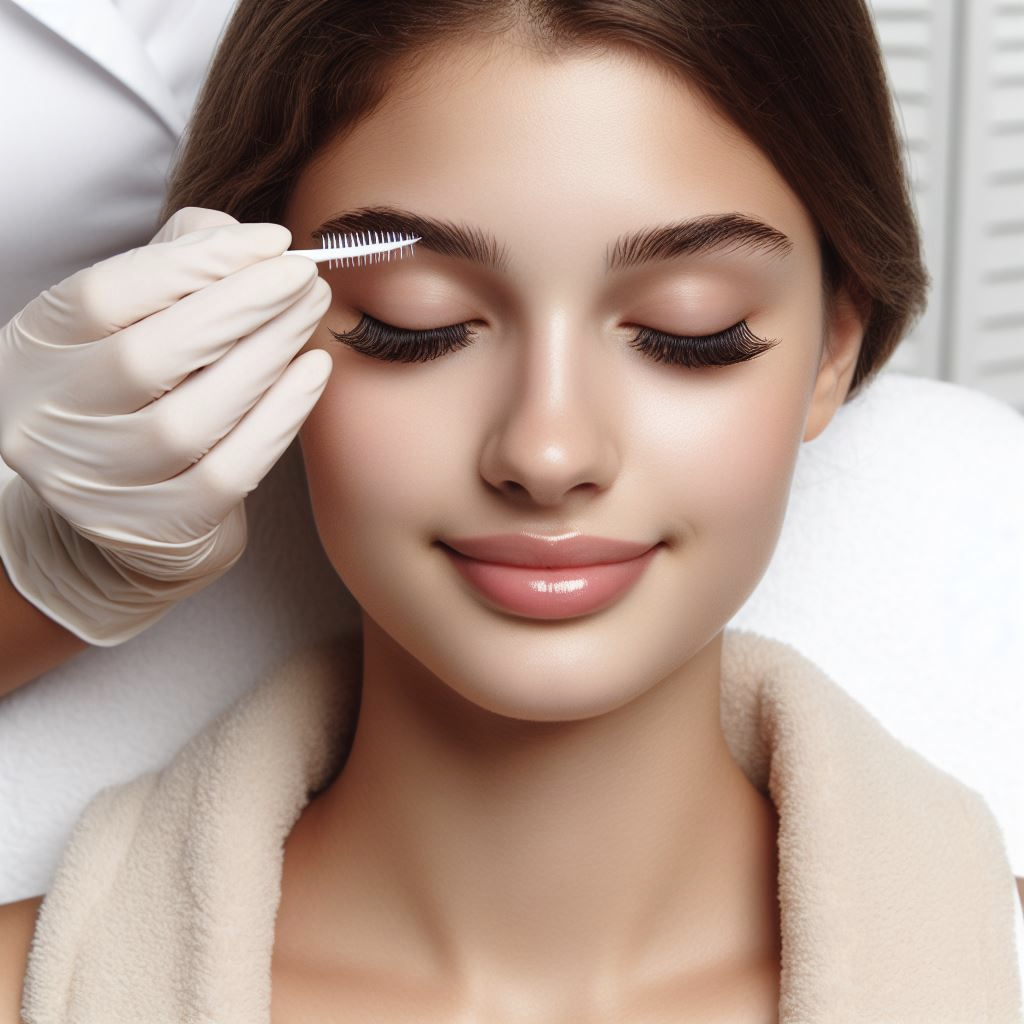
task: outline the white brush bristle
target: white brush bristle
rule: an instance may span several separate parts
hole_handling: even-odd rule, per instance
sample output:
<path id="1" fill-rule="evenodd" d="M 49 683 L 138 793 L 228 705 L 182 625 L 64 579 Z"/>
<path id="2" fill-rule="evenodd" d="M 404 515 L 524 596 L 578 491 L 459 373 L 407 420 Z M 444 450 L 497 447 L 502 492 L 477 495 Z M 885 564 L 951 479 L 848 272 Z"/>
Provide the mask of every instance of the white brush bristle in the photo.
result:
<path id="1" fill-rule="evenodd" d="M 338 249 L 338 255 L 327 262 L 330 269 L 346 266 L 365 266 L 381 262 L 390 262 L 392 258 L 401 259 L 414 245 L 413 237 L 392 231 L 386 232 L 362 230 L 348 233 L 327 233 L 322 236 L 322 247 L 327 250 Z M 382 252 L 349 256 L 345 256 L 345 250 L 357 246 L 405 240 L 409 241 L 401 247 Z"/>

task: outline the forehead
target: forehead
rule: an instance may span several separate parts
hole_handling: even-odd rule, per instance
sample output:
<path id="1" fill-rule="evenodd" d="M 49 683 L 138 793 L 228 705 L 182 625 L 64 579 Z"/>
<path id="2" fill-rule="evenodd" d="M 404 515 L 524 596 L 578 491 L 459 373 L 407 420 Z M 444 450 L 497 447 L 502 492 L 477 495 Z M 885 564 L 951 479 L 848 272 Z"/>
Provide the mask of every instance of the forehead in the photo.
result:
<path id="1" fill-rule="evenodd" d="M 548 233 L 572 232 L 605 245 L 612 225 L 626 231 L 640 224 L 734 212 L 757 216 L 799 242 L 815 237 L 807 210 L 758 147 L 709 103 L 699 90 L 636 51 L 570 52 L 547 56 L 519 43 L 468 40 L 422 57 L 407 73 L 397 76 L 382 103 L 343 137 L 328 145 L 302 174 L 295 192 L 314 224 L 342 207 L 393 203 L 485 225 L 513 246 L 535 243 L 538 224 Z"/>

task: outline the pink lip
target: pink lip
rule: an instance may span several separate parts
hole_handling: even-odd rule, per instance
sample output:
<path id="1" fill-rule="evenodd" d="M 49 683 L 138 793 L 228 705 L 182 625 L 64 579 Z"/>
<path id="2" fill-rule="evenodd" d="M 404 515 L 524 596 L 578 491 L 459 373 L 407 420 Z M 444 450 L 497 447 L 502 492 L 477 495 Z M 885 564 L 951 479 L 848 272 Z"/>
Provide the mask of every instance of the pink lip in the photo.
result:
<path id="1" fill-rule="evenodd" d="M 460 574 L 479 594 L 503 610 L 534 618 L 563 619 L 598 611 L 612 605 L 638 581 L 660 546 L 584 536 L 577 536 L 554 541 L 533 535 L 522 534 L 458 539 L 442 544 Z"/>
<path id="2" fill-rule="evenodd" d="M 553 538 L 537 534 L 520 533 L 446 539 L 443 543 L 460 553 L 476 560 L 511 565 L 556 568 L 621 562 L 638 557 L 653 547 L 653 543 L 642 543 L 580 534 Z"/>

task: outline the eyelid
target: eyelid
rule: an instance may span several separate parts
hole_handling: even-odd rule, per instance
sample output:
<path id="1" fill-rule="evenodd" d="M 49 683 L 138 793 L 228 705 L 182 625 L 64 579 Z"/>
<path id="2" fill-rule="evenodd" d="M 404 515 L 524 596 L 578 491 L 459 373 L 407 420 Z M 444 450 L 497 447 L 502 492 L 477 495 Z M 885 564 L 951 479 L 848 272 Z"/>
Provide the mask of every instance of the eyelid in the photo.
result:
<path id="1" fill-rule="evenodd" d="M 692 341 L 710 339 L 728 335 L 740 328 L 748 322 L 746 317 L 728 324 L 724 327 L 713 331 L 697 332 L 690 334 L 658 329 L 647 325 L 631 322 L 623 324 L 623 327 L 669 338 Z"/>
<path id="2" fill-rule="evenodd" d="M 419 336 L 434 331 L 457 327 L 468 326 L 472 321 L 461 321 L 424 328 L 405 328 L 379 319 L 365 312 L 361 314 L 362 319 L 389 331 L 410 336 Z"/>

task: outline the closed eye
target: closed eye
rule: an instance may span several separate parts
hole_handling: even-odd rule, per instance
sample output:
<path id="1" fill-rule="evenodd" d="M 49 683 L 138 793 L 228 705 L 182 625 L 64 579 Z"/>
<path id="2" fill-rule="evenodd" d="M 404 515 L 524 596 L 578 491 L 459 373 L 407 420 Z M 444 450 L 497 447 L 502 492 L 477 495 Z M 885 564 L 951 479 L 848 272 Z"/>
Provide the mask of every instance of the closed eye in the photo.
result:
<path id="1" fill-rule="evenodd" d="M 628 344 L 654 361 L 693 369 L 734 364 L 752 359 L 778 344 L 778 339 L 763 339 L 751 332 L 745 319 L 715 334 L 692 336 L 675 335 L 640 326 Z M 477 335 L 472 322 L 464 322 L 432 328 L 416 330 L 397 327 L 376 319 L 364 313 L 356 327 L 350 332 L 338 332 L 327 328 L 334 339 L 369 357 L 384 361 L 401 362 L 422 362 L 429 361 L 469 345 Z"/>

